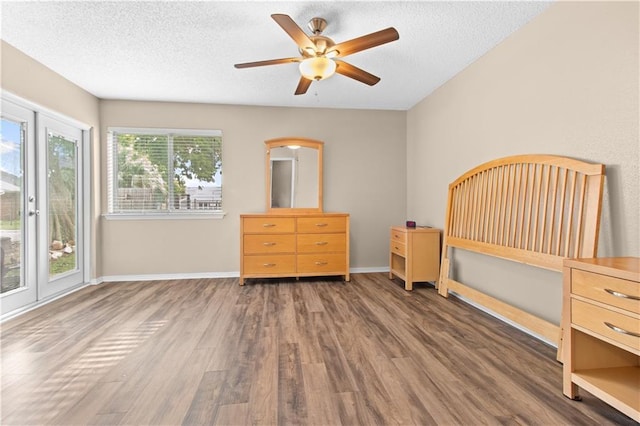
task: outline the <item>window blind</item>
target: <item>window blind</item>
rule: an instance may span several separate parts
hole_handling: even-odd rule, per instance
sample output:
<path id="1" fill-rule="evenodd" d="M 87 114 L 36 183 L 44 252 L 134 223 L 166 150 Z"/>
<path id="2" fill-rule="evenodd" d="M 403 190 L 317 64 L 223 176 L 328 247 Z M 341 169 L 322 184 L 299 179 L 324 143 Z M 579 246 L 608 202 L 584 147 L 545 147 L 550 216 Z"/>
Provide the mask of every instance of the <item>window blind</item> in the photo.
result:
<path id="1" fill-rule="evenodd" d="M 108 163 L 109 195 L 109 213 L 138 213 L 143 214 L 156 213 L 218 211 L 222 210 L 222 139 L 220 131 L 180 131 L 149 129 L 110 129 L 108 139 L 110 156 Z"/>

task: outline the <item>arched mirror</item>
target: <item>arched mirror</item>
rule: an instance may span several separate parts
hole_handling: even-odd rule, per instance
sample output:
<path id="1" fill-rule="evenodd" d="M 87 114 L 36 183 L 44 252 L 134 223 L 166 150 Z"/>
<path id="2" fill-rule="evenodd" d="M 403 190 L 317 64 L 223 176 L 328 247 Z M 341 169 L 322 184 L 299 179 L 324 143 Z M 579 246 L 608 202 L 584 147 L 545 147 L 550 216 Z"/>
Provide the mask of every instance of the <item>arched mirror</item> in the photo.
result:
<path id="1" fill-rule="evenodd" d="M 266 149 L 266 178 L 267 212 L 279 212 L 287 210 L 322 212 L 322 181 L 323 159 L 323 142 L 304 138 L 279 138 L 265 141 Z"/>

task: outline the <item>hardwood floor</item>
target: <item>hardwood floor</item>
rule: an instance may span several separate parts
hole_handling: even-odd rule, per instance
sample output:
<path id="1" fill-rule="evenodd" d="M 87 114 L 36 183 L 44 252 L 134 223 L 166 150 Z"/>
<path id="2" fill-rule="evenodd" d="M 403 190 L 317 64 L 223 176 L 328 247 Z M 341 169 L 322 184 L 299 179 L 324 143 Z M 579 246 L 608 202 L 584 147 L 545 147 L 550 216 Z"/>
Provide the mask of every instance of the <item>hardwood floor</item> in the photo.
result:
<path id="1" fill-rule="evenodd" d="M 390 281 L 385 274 L 353 274 L 351 282 L 324 280 L 251 280 L 242 288 L 236 279 L 212 279 L 114 283 L 90 287 L 2 324 L 1 425 L 48 424 L 164 424 L 278 424 L 351 425 L 390 424 L 445 425 L 496 424 L 631 424 L 635 422 L 583 391 L 583 402 L 572 401 L 562 396 L 561 365 L 555 361 L 555 349 L 459 301 L 438 296 L 432 286 L 418 285 L 413 292 L 405 292 L 400 281 Z"/>

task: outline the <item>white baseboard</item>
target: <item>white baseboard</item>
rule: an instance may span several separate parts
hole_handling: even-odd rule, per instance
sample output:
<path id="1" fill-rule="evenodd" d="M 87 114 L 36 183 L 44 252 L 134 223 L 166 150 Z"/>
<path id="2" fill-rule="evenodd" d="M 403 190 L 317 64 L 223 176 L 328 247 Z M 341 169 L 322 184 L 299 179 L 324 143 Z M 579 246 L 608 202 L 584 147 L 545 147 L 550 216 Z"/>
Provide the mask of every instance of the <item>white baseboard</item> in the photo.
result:
<path id="1" fill-rule="evenodd" d="M 96 285 L 105 282 L 143 281 L 173 280 L 176 279 L 191 279 L 214 278 L 237 278 L 240 276 L 239 271 L 232 271 L 228 272 L 216 272 L 194 273 L 151 274 L 121 275 L 102 276 L 91 280 L 91 284 Z M 350 268 L 350 273 L 365 273 L 388 272 L 389 268 L 387 265 L 383 267 Z"/>
<path id="2" fill-rule="evenodd" d="M 188 279 L 217 278 L 235 278 L 239 277 L 239 272 L 233 271 L 231 272 L 216 272 L 194 273 L 183 273 L 161 274 L 128 275 L 116 275 L 100 277 L 97 281 L 102 282 L 112 282 L 135 281 L 152 281 L 165 280 Z"/>
<path id="3" fill-rule="evenodd" d="M 351 274 L 358 273 L 370 273 L 385 272 L 389 272 L 389 267 L 387 266 L 383 266 L 385 267 L 372 267 L 354 268 L 350 268 L 350 272 Z"/>

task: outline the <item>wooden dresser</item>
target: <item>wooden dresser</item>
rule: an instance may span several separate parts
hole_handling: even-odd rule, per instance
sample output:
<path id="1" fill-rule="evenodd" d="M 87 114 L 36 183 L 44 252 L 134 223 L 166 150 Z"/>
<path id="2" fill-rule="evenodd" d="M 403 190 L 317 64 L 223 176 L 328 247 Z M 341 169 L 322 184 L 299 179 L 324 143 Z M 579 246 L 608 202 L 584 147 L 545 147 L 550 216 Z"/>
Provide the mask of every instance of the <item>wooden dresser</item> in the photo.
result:
<path id="1" fill-rule="evenodd" d="M 617 258 L 569 259 L 564 261 L 563 280 L 564 289 L 563 312 L 563 394 L 572 399 L 579 399 L 578 391 L 579 386 L 640 423 L 640 258 Z"/>
<path id="2" fill-rule="evenodd" d="M 405 290 L 412 290 L 414 282 L 437 281 L 439 275 L 440 259 L 440 229 L 425 227 L 409 228 L 402 226 L 393 226 L 390 233 L 390 265 L 389 278 L 393 279 L 394 275 L 405 281 Z"/>
<path id="3" fill-rule="evenodd" d="M 291 213 L 289 214 L 241 214 L 241 240 L 240 285 L 244 285 L 246 278 L 322 276 L 341 275 L 349 282 L 349 215 L 342 213 L 309 213 L 301 214 Z"/>

